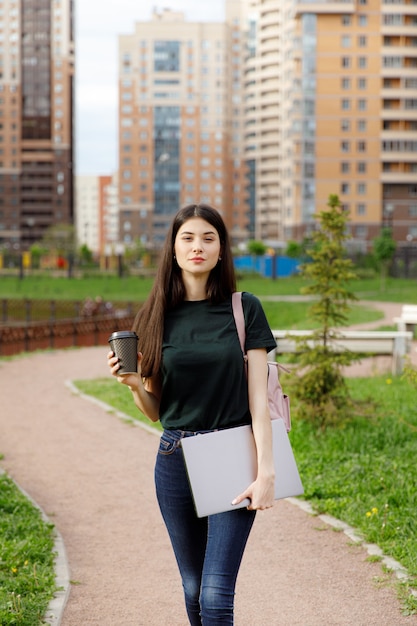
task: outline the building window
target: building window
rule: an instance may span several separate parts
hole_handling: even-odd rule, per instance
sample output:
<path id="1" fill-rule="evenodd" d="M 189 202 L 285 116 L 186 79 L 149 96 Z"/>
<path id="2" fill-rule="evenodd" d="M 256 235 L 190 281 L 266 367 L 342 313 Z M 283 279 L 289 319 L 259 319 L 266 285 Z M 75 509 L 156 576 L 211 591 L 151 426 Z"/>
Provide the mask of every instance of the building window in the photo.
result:
<path id="1" fill-rule="evenodd" d="M 357 105 L 358 110 L 366 110 L 367 108 L 367 101 L 364 99 L 359 99 Z"/>
<path id="2" fill-rule="evenodd" d="M 341 194 L 346 195 L 350 193 L 350 187 L 349 183 L 341 183 L 340 188 L 340 190 Z"/>
<path id="3" fill-rule="evenodd" d="M 170 41 L 154 41 L 154 72 L 180 72 L 180 41 Z"/>
<path id="4" fill-rule="evenodd" d="M 361 119 L 357 121 L 357 128 L 358 132 L 365 132 L 367 128 L 367 121 L 362 119 Z"/>
<path id="5" fill-rule="evenodd" d="M 350 99 L 342 99 L 341 104 L 342 111 L 343 110 L 349 110 L 350 108 Z"/>
<path id="6" fill-rule="evenodd" d="M 358 89 L 363 90 L 367 88 L 367 82 L 366 78 L 358 78 L 357 82 L 358 88 Z"/>
<path id="7" fill-rule="evenodd" d="M 403 58 L 400 56 L 384 56 L 383 59 L 383 66 L 386 67 L 397 68 L 401 68 L 403 64 Z"/>
<path id="8" fill-rule="evenodd" d="M 355 227 L 355 234 L 357 238 L 362 239 L 366 239 L 368 233 L 368 229 L 366 226 L 362 225 L 359 225 Z"/>
<path id="9" fill-rule="evenodd" d="M 343 56 L 341 59 L 341 66 L 344 68 L 349 68 L 351 65 L 351 58 L 349 57 Z"/>
<path id="10" fill-rule="evenodd" d="M 358 59 L 357 64 L 359 68 L 363 68 L 362 69 L 367 67 L 367 57 L 361 56 L 359 56 Z"/>
<path id="11" fill-rule="evenodd" d="M 359 35 L 361 36 L 358 36 L 358 47 L 366 47 L 367 45 L 367 37 L 363 35 Z"/>
<path id="12" fill-rule="evenodd" d="M 341 44 L 343 48 L 347 48 L 351 47 L 351 36 L 349 35 L 343 35 L 342 37 Z"/>
<path id="13" fill-rule="evenodd" d="M 366 215 L 366 204 L 362 203 L 358 203 L 356 207 L 356 213 L 358 216 L 362 216 Z"/>
<path id="14" fill-rule="evenodd" d="M 357 172 L 360 173 L 366 173 L 367 169 L 367 165 L 366 162 L 360 161 L 357 164 Z"/>
<path id="15" fill-rule="evenodd" d="M 357 191 L 358 195 L 365 195 L 366 193 L 366 184 L 364 183 L 358 183 L 357 186 Z"/>
<path id="16" fill-rule="evenodd" d="M 350 170 L 350 163 L 348 162 L 341 162 L 341 173 L 348 173 Z"/>
<path id="17" fill-rule="evenodd" d="M 341 81 L 341 88 L 344 89 L 350 89 L 351 83 L 351 82 L 350 78 L 342 78 Z"/>
<path id="18" fill-rule="evenodd" d="M 360 152 L 366 152 L 366 142 L 364 141 L 360 141 L 358 142 L 357 143 L 357 151 Z"/>
<path id="19" fill-rule="evenodd" d="M 350 130 L 350 120 L 348 119 L 342 119 L 341 122 L 341 130 L 344 132 L 346 132 Z"/>
<path id="20" fill-rule="evenodd" d="M 345 153 L 350 151 L 350 142 L 348 141 L 342 141 L 341 144 L 341 151 Z"/>

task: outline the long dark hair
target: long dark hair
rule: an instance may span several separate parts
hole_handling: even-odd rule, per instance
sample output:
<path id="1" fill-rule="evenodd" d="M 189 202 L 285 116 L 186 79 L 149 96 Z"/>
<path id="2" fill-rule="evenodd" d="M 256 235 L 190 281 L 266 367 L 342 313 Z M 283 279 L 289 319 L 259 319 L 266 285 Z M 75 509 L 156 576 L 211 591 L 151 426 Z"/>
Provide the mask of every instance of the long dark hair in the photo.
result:
<path id="1" fill-rule="evenodd" d="M 142 373 L 145 378 L 156 375 L 159 371 L 162 354 L 162 343 L 164 327 L 164 319 L 166 312 L 174 308 L 184 300 L 186 293 L 181 270 L 174 258 L 174 249 L 175 241 L 178 231 L 185 222 L 192 218 L 197 217 L 206 221 L 215 228 L 219 236 L 221 247 L 221 259 L 210 273 L 207 283 L 207 299 L 212 303 L 222 302 L 236 290 L 236 281 L 229 236 L 223 219 L 217 210 L 207 204 L 195 204 L 186 206 L 179 211 L 174 218 L 166 238 L 154 283 L 148 298 L 137 314 L 133 328 L 139 336 L 139 350 L 143 353 L 142 366 Z"/>

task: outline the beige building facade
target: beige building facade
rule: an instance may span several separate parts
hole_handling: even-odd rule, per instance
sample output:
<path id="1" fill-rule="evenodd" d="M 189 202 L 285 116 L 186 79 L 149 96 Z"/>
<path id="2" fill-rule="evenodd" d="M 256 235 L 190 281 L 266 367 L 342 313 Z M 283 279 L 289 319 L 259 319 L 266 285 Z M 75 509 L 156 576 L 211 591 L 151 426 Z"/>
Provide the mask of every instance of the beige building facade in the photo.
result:
<path id="1" fill-rule="evenodd" d="M 0 142 L 0 244 L 5 250 L 22 251 L 41 238 L 50 225 L 73 222 L 73 87 L 74 65 L 73 0 L 0 0 L 0 7 Z"/>
<path id="2" fill-rule="evenodd" d="M 282 159 L 285 178 L 283 185 L 284 239 L 301 239 L 314 225 L 314 212 L 325 208 L 330 194 L 337 194 L 345 208 L 350 212 L 353 245 L 362 250 L 369 249 L 371 240 L 377 236 L 383 226 L 389 227 L 400 246 L 409 244 L 417 234 L 417 13 L 417 5 L 408 0 L 374 0 L 311 2 L 300 0 L 282 2 L 286 37 L 282 71 L 285 78 L 285 95 L 283 132 L 284 136 Z"/>
<path id="3" fill-rule="evenodd" d="M 76 226 L 77 242 L 79 246 L 85 245 L 96 255 L 101 255 L 111 256 L 121 249 L 121 244 L 119 240 L 119 211 L 118 188 L 118 175 L 80 175 L 76 176 Z"/>
<path id="4" fill-rule="evenodd" d="M 245 180 L 245 162 L 243 150 L 242 83 L 242 36 L 237 14 L 229 12 L 230 20 L 220 23 L 187 23 L 183 14 L 165 9 L 154 13 L 149 21 L 137 23 L 134 32 L 119 37 L 119 160 L 120 240 L 129 246 L 136 237 L 147 247 L 158 247 L 162 244 L 173 215 L 182 205 L 201 202 L 213 205 L 221 212 L 236 242 L 247 238 L 249 218 L 247 214 Z"/>

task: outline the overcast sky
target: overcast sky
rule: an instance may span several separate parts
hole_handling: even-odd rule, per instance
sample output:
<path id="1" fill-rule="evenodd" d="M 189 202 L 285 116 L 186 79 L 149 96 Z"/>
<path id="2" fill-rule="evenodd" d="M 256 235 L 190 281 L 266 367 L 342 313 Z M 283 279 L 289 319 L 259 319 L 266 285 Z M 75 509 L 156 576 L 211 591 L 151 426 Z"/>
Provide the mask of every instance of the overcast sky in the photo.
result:
<path id="1" fill-rule="evenodd" d="M 117 75 L 118 35 L 133 33 L 135 21 L 151 19 L 153 7 L 166 7 L 184 12 L 188 21 L 222 21 L 224 16 L 224 0 L 210 0 L 203 4 L 198 0 L 167 0 L 161 5 L 150 0 L 80 0 L 76 5 L 76 173 L 105 175 L 113 173 L 117 167 Z"/>

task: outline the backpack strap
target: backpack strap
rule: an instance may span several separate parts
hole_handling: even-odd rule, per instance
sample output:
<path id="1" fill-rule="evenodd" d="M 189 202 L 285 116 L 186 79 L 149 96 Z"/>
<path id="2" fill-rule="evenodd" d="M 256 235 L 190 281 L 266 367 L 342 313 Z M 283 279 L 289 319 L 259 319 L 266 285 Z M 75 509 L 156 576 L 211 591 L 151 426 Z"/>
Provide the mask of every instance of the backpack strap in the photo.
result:
<path id="1" fill-rule="evenodd" d="M 246 334 L 245 329 L 245 323 L 243 311 L 242 298 L 242 292 L 233 292 L 232 295 L 232 308 L 236 326 L 242 351 L 246 362 L 245 341 Z M 277 368 L 282 370 L 287 373 L 291 373 L 291 370 L 290 370 L 281 364 L 274 361 L 273 364 L 277 366 Z"/>
<path id="2" fill-rule="evenodd" d="M 232 295 L 232 308 L 236 326 L 242 351 L 245 356 L 245 323 L 243 311 L 242 298 L 242 292 L 234 292 Z"/>

